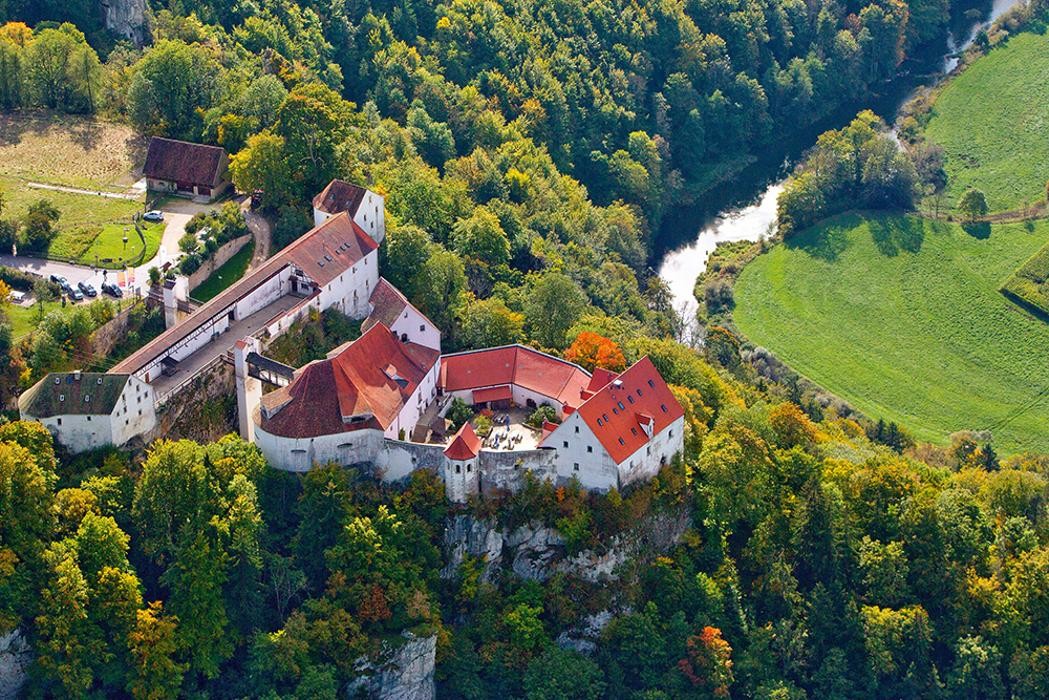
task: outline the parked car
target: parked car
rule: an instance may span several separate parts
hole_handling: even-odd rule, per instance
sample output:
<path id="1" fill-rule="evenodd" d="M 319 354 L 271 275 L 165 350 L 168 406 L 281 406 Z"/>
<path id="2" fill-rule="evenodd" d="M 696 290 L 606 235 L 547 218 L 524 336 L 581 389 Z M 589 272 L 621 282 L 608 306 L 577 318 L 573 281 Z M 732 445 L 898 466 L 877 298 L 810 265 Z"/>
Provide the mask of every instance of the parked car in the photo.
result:
<path id="1" fill-rule="evenodd" d="M 84 281 L 80 281 L 77 286 L 80 291 L 88 298 L 94 298 L 97 296 L 97 292 L 91 284 Z"/>
<path id="2" fill-rule="evenodd" d="M 116 298 L 121 298 L 123 295 L 122 291 L 116 284 L 108 283 L 104 283 L 101 285 L 101 289 L 104 294 L 108 294 Z"/>
<path id="3" fill-rule="evenodd" d="M 147 212 L 143 215 L 143 219 L 150 222 L 162 222 L 164 219 L 164 215 L 162 211 L 156 210 L 152 210 Z"/>
<path id="4" fill-rule="evenodd" d="M 50 277 L 50 281 L 54 283 L 61 285 L 59 286 L 64 286 L 68 284 L 66 280 L 63 276 L 52 274 Z"/>
<path id="5" fill-rule="evenodd" d="M 67 296 L 74 301 L 82 301 L 84 298 L 84 294 L 78 289 L 70 287 L 66 291 Z"/>

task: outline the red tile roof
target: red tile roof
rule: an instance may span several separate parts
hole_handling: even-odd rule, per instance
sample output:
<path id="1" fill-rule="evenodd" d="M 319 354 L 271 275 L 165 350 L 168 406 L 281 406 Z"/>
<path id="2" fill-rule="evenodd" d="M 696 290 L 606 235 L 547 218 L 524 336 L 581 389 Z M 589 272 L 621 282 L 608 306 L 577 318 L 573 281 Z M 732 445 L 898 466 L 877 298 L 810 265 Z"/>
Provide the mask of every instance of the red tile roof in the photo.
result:
<path id="1" fill-rule="evenodd" d="M 401 317 L 406 309 L 411 309 L 432 326 L 434 325 L 426 316 L 410 303 L 404 295 L 392 284 L 381 276 L 369 300 L 372 307 L 372 311 L 362 324 L 362 329 L 366 329 L 379 322 L 390 327 Z"/>
<path id="2" fill-rule="evenodd" d="M 265 395 L 262 402 L 269 416 L 263 415 L 262 428 L 269 433 L 286 437 L 303 438 L 367 428 L 386 430 L 395 420 L 408 399 L 412 396 L 419 384 L 439 360 L 439 351 L 412 343 L 401 343 L 385 325 L 374 326 L 335 357 L 307 365 L 290 385 Z M 347 422 L 352 416 L 367 416 L 366 420 L 351 423 Z"/>
<path id="3" fill-rule="evenodd" d="M 272 278 L 287 266 L 292 265 L 302 270 L 319 286 L 326 285 L 376 249 L 379 245 L 346 215 L 335 216 L 309 231 L 199 308 L 194 313 L 141 348 L 109 371 L 115 372 L 134 373 L 163 354 L 171 347 L 214 318 L 227 312 L 229 307 Z"/>
<path id="4" fill-rule="evenodd" d="M 573 409 L 582 403 L 581 392 L 589 383 L 590 375 L 577 365 L 521 345 L 513 345 L 489 349 L 445 355 L 441 360 L 440 386 L 447 392 L 461 391 L 512 384 L 550 398 Z"/>
<path id="5" fill-rule="evenodd" d="M 444 451 L 445 456 L 451 460 L 460 461 L 472 459 L 477 456 L 481 447 L 481 441 L 474 430 L 470 423 L 466 422 L 457 432 L 448 446 Z"/>
<path id="6" fill-rule="evenodd" d="M 147 178 L 213 187 L 217 186 L 222 168 L 228 158 L 226 152 L 223 148 L 157 137 L 153 137 L 149 144 L 143 173 Z"/>
<path id="7" fill-rule="evenodd" d="M 647 355 L 594 394 L 578 408 L 578 413 L 618 465 L 651 440 L 645 428 L 651 424 L 652 435 L 658 434 L 683 415 L 684 411 Z"/>
<path id="8" fill-rule="evenodd" d="M 472 399 L 475 404 L 479 404 L 494 401 L 499 401 L 510 400 L 512 397 L 512 388 L 508 385 L 502 385 L 495 387 L 489 387 L 472 391 Z"/>
<path id="9" fill-rule="evenodd" d="M 313 199 L 313 207 L 328 214 L 337 214 L 345 211 L 349 213 L 351 217 L 355 215 L 367 191 L 365 188 L 335 178 Z"/>

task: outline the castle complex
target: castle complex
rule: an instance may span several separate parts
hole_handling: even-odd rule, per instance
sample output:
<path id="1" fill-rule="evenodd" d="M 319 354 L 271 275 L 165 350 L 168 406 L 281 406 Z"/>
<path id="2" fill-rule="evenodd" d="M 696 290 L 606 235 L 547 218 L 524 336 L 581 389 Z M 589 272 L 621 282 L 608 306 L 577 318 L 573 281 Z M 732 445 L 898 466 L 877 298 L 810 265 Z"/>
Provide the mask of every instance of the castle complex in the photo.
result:
<path id="1" fill-rule="evenodd" d="M 462 502 L 475 493 L 515 487 L 526 471 L 554 481 L 577 479 L 587 489 L 606 490 L 651 477 L 683 447 L 684 412 L 651 361 L 645 357 L 619 374 L 599 368 L 593 372 L 521 344 L 442 355 L 440 330 L 380 274 L 377 251 L 385 236 L 383 197 L 362 187 L 336 180 L 314 199 L 314 228 L 187 316 L 185 280 L 168 280 L 163 289 L 167 330 L 106 373 L 74 372 L 48 375 L 19 398 L 21 417 L 42 422 L 68 450 L 76 451 L 157 438 L 158 414 L 185 391 L 195 378 L 223 361 L 234 363 L 240 433 L 257 445 L 274 468 L 301 472 L 323 463 L 367 466 L 389 481 L 400 480 L 418 468 L 434 469 L 443 476 L 449 499 Z M 334 309 L 362 322 L 362 336 L 330 352 L 326 358 L 295 369 L 265 357 L 265 347 L 311 311 Z M 449 436 L 445 416 L 454 399 L 460 399 L 490 417 L 480 435 L 469 422 Z M 524 423 L 526 417 L 545 404 L 556 418 L 538 428 Z"/>

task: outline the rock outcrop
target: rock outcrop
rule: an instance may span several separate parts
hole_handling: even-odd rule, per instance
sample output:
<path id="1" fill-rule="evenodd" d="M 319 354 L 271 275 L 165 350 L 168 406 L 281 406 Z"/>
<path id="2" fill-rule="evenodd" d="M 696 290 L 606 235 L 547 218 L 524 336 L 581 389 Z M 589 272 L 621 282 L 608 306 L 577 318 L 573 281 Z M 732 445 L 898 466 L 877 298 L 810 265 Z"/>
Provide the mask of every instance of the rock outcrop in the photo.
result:
<path id="1" fill-rule="evenodd" d="M 145 43 L 146 33 L 146 0 L 100 0 L 103 19 L 105 27 L 120 37 L 130 40 L 137 46 L 141 46 Z"/>
<path id="2" fill-rule="evenodd" d="M 642 519 L 631 531 L 614 537 L 599 551 L 587 550 L 568 557 L 563 539 L 555 529 L 535 523 L 519 527 L 504 534 L 493 520 L 480 520 L 468 515 L 456 515 L 449 520 L 444 535 L 443 547 L 446 564 L 441 573 L 442 579 L 453 580 L 466 557 L 483 558 L 485 562 L 482 579 L 490 582 L 506 564 L 520 578 L 544 582 L 556 573 L 564 573 L 592 583 L 618 580 L 618 569 L 633 557 L 666 552 L 678 543 L 691 522 L 688 512 L 674 513 L 653 513 Z"/>
<path id="3" fill-rule="evenodd" d="M 17 697 L 26 680 L 27 670 L 32 660 L 32 651 L 18 628 L 4 634 L 0 634 L 0 700 L 12 700 Z"/>
<path id="4" fill-rule="evenodd" d="M 479 520 L 468 515 L 458 515 L 451 517 L 444 534 L 444 559 L 446 563 L 441 572 L 441 577 L 446 580 L 454 579 L 461 565 L 467 556 L 475 558 L 483 558 L 486 564 L 481 579 L 489 583 L 496 569 L 501 566 L 504 541 L 502 533 L 495 528 L 495 524 L 488 520 Z"/>
<path id="5" fill-rule="evenodd" d="M 346 695 L 350 698 L 368 698 L 372 700 L 434 700 L 436 693 L 434 678 L 436 643 L 436 635 L 421 638 L 405 632 L 403 643 L 395 645 L 391 644 L 384 647 L 383 658 L 376 662 L 362 658 L 357 665 L 358 677 L 346 686 Z"/>

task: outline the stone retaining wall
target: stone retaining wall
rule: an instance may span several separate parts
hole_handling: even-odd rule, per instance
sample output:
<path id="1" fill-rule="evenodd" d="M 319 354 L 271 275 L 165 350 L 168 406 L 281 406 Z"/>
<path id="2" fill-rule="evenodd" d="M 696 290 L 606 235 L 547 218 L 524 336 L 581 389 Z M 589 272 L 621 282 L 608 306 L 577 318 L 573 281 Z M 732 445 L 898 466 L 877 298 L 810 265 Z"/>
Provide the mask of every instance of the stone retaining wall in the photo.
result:
<path id="1" fill-rule="evenodd" d="M 254 238 L 250 233 L 225 243 L 216 250 L 214 254 L 202 263 L 201 267 L 188 276 L 189 283 L 187 287 L 192 291 L 210 277 L 215 271 L 241 251 Z"/>

